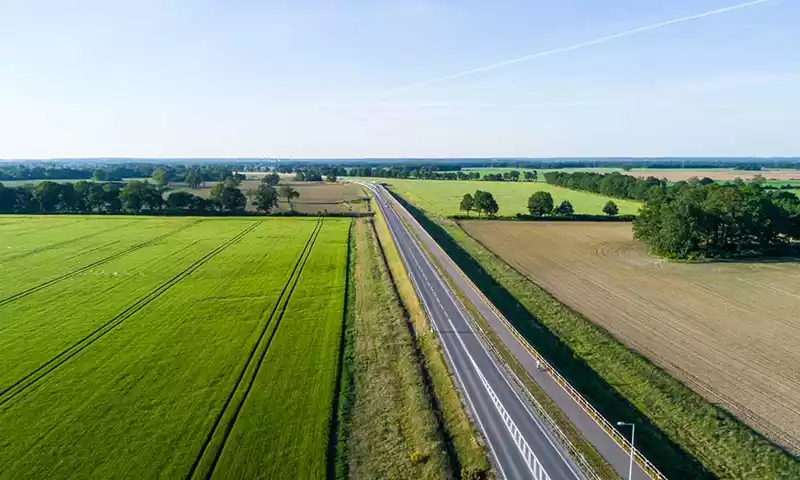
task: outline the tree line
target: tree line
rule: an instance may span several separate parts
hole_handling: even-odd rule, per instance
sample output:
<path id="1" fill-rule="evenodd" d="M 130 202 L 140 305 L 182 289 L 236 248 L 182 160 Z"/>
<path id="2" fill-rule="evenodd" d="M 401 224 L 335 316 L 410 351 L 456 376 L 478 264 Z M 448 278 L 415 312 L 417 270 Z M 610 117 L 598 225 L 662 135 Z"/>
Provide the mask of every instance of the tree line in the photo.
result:
<path id="1" fill-rule="evenodd" d="M 0 181 L 55 180 L 93 180 L 99 182 L 118 182 L 128 178 L 146 178 L 158 175 L 171 181 L 178 182 L 194 183 L 198 186 L 206 182 L 218 182 L 235 175 L 229 166 L 211 164 L 191 166 L 168 164 L 163 165 L 144 163 L 127 163 L 104 166 L 94 166 L 68 167 L 57 165 L 28 165 L 16 164 L 0 166 Z"/>
<path id="2" fill-rule="evenodd" d="M 667 187 L 667 181 L 653 177 L 640 178 L 615 172 L 605 174 L 593 172 L 578 172 L 570 173 L 557 171 L 544 173 L 546 183 L 575 190 L 585 191 L 616 198 L 644 201 L 652 194 L 664 191 Z"/>
<path id="3" fill-rule="evenodd" d="M 548 215 L 570 216 L 575 214 L 572 204 L 567 200 L 562 201 L 559 205 L 555 205 L 551 194 L 547 192 L 537 191 L 530 196 L 528 200 L 527 207 L 531 216 L 540 217 Z M 481 215 L 485 215 L 489 217 L 493 217 L 499 212 L 499 206 L 491 193 L 479 190 L 476 190 L 474 194 L 467 193 L 463 195 L 458 210 L 466 212 L 468 216 L 473 211 Z M 616 216 L 618 213 L 618 206 L 612 201 L 608 201 L 602 209 L 603 213 L 609 216 Z"/>
<path id="4" fill-rule="evenodd" d="M 740 181 L 730 184 L 684 184 L 671 187 L 648 198 L 633 224 L 634 237 L 645 242 L 654 254 L 667 257 L 683 259 L 749 257 L 785 254 L 792 243 L 800 240 L 800 198 L 789 192 L 764 189 L 757 183 L 745 183 Z"/>
<path id="5" fill-rule="evenodd" d="M 362 177 L 390 178 L 407 179 L 436 180 L 448 180 L 457 181 L 472 180 L 495 181 L 506 181 L 513 182 L 517 181 L 534 182 L 538 181 L 538 171 L 523 171 L 513 170 L 500 173 L 489 173 L 482 176 L 479 171 L 441 171 L 435 166 L 422 165 L 422 166 L 365 167 L 351 168 L 348 175 Z"/>
<path id="6" fill-rule="evenodd" d="M 185 191 L 174 191 L 165 196 L 168 190 L 163 186 L 145 181 L 130 181 L 125 184 L 82 180 L 74 183 L 59 183 L 51 181 L 43 181 L 34 186 L 6 187 L 0 182 L 0 213 L 22 214 L 39 213 L 128 214 L 233 214 L 245 212 L 249 196 L 251 203 L 259 212 L 268 213 L 278 206 L 279 198 L 285 198 L 293 212 L 294 208 L 292 201 L 301 195 L 291 185 L 282 185 L 276 189 L 275 177 L 266 176 L 259 186 L 245 195 L 239 187 L 241 178 L 229 177 L 214 186 L 207 199 Z"/>

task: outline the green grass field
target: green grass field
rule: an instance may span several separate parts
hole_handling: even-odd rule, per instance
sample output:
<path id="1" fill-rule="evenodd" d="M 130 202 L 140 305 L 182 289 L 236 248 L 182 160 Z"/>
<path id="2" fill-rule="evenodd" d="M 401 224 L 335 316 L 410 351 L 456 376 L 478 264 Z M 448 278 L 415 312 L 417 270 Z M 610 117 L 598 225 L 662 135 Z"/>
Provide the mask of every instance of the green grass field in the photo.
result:
<path id="1" fill-rule="evenodd" d="M 590 193 L 575 191 L 547 184 L 541 181 L 536 183 L 526 182 L 503 182 L 424 180 L 381 179 L 406 199 L 425 210 L 439 216 L 464 215 L 459 210 L 460 201 L 465 193 L 471 193 L 479 189 L 492 193 L 500 206 L 499 216 L 512 216 L 518 213 L 527 213 L 527 199 L 536 191 L 550 192 L 556 205 L 564 200 L 570 201 L 576 213 L 583 214 L 602 214 L 602 207 L 610 198 Z M 612 199 L 618 205 L 620 214 L 636 214 L 641 204 L 633 201 Z"/>
<path id="2" fill-rule="evenodd" d="M 193 218 L 0 216 L 0 366 L 1 476 L 10 478 L 117 477 L 199 477 L 211 473 L 220 478 L 254 474 L 276 477 L 317 478 L 325 475 L 342 325 L 349 220 L 327 219 L 320 225 L 317 219 L 203 219 Z"/>

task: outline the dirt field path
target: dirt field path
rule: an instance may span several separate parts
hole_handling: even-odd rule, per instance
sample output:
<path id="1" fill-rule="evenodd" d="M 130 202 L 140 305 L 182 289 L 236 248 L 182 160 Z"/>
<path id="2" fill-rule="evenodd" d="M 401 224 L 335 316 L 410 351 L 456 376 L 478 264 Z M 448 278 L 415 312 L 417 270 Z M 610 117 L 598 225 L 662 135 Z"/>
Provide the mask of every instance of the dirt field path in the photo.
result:
<path id="1" fill-rule="evenodd" d="M 643 246 L 632 240 L 631 225 L 626 223 L 540 222 L 479 222 L 463 222 L 464 229 L 510 264 L 563 302 L 581 313 L 712 401 L 722 405 L 754 428 L 795 453 L 800 453 L 800 291 L 800 262 L 771 263 L 767 262 L 745 263 L 684 264 L 661 261 L 648 256 Z"/>

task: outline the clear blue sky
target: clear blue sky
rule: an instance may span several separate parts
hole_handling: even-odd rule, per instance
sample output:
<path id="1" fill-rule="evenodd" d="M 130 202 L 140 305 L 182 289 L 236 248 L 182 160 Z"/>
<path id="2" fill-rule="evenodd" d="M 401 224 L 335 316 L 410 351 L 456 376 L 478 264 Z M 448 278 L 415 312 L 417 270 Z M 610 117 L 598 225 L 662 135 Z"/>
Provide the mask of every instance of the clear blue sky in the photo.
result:
<path id="1" fill-rule="evenodd" d="M 800 0 L 777 0 L 407 90 L 395 89 L 440 77 L 637 28 L 736 4 L 737 0 L 710 0 L 316 1 L 126 1 L 0 0 L 0 158 L 102 157 L 107 156 L 187 157 L 618 156 L 799 156 L 800 147 Z"/>

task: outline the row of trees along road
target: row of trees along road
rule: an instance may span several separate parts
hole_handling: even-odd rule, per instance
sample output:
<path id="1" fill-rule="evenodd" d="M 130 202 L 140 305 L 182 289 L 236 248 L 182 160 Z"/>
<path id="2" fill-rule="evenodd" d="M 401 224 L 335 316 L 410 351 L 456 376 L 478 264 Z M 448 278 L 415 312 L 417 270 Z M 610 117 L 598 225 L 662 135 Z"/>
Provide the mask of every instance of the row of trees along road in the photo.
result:
<path id="1" fill-rule="evenodd" d="M 239 188 L 241 179 L 230 177 L 213 187 L 207 199 L 185 191 L 173 191 L 165 198 L 166 190 L 158 185 L 144 181 L 131 181 L 126 184 L 83 181 L 72 183 L 41 182 L 34 186 L 6 187 L 0 182 L 0 213 L 81 213 L 85 214 L 148 213 L 197 214 L 222 212 L 227 213 L 244 212 L 248 200 Z M 285 198 L 293 211 L 293 200 L 299 197 L 299 192 L 289 185 L 282 185 L 277 190 L 273 184 L 274 177 L 266 176 L 252 196 L 254 205 L 258 211 L 266 213 L 277 207 L 279 197 Z"/>

